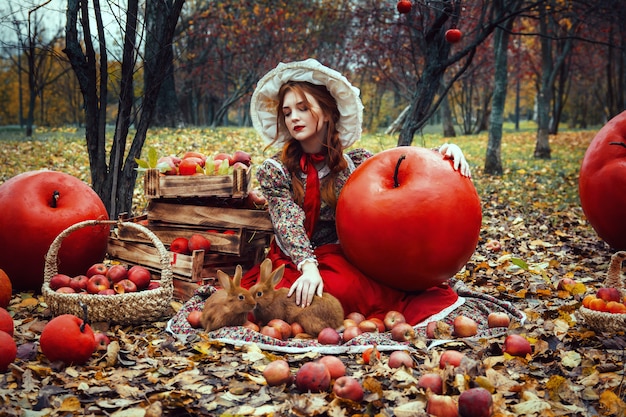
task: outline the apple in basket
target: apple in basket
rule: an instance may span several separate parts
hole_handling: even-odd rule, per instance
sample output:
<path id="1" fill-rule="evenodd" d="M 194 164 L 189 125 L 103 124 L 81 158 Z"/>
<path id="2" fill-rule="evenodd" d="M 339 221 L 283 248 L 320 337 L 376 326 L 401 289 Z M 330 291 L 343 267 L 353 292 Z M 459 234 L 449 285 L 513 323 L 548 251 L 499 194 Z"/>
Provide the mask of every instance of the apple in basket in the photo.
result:
<path id="1" fill-rule="evenodd" d="M 150 271 L 146 268 L 140 265 L 133 265 L 128 271 L 127 278 L 135 284 L 138 290 L 142 290 L 146 289 L 149 285 L 151 280 L 151 275 Z"/>

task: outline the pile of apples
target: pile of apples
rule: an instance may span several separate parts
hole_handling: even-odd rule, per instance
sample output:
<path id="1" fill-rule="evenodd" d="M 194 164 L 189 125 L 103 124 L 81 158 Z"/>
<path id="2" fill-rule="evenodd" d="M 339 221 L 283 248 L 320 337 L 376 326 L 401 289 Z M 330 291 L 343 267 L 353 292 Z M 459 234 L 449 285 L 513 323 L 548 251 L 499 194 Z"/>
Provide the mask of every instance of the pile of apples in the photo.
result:
<path id="1" fill-rule="evenodd" d="M 50 280 L 49 285 L 52 290 L 59 293 L 84 293 L 104 295 L 111 295 L 136 292 L 146 290 L 152 290 L 160 287 L 160 281 L 151 281 L 151 272 L 146 268 L 140 265 L 135 265 L 129 268 L 121 264 L 108 265 L 104 263 L 96 263 L 89 267 L 85 274 L 72 277 L 59 273 L 54 275 Z"/>
<path id="2" fill-rule="evenodd" d="M 211 246 L 210 240 L 206 237 L 200 234 L 193 234 L 190 238 L 181 237 L 177 237 L 173 239 L 170 245 L 170 251 L 175 253 L 188 255 L 192 253 L 196 250 L 204 250 L 206 254 Z"/>
<path id="3" fill-rule="evenodd" d="M 186 176 L 199 174 L 208 175 L 226 175 L 230 173 L 235 169 L 248 169 L 251 164 L 251 155 L 243 150 L 238 150 L 231 154 L 224 152 L 220 152 L 210 157 L 201 152 L 193 151 L 188 151 L 181 157 L 173 155 L 159 157 L 156 168 L 164 175 L 186 175 Z"/>
<path id="4" fill-rule="evenodd" d="M 6 309 L 0 307 L 0 373 L 6 372 L 9 366 L 15 359 L 17 355 L 17 346 L 13 337 L 14 333 L 14 323 L 12 317 Z"/>
<path id="5" fill-rule="evenodd" d="M 592 310 L 617 314 L 626 314 L 626 297 L 623 297 L 619 289 L 609 287 L 600 287 L 595 294 L 589 294 L 583 298 L 582 302 L 583 306 Z"/>

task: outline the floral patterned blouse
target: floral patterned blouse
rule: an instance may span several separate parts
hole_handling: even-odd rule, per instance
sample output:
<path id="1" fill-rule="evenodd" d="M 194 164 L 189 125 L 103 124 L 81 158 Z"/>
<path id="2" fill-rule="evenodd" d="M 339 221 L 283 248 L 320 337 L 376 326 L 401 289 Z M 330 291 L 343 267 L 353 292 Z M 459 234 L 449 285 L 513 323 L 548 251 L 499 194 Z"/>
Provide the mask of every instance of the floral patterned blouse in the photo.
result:
<path id="1" fill-rule="evenodd" d="M 274 227 L 276 242 L 283 252 L 290 257 L 299 269 L 302 263 L 307 260 L 315 260 L 314 249 L 319 246 L 338 242 L 335 224 L 335 210 L 322 201 L 320 211 L 320 217 L 317 222 L 316 227 L 311 239 L 309 239 L 305 231 L 304 224 L 305 214 L 303 208 L 294 201 L 292 193 L 291 176 L 287 169 L 280 159 L 280 154 L 276 154 L 262 163 L 257 172 L 257 176 L 263 195 L 267 198 L 270 217 Z M 347 152 L 344 156 L 349 166 L 336 177 L 336 192 L 338 196 L 351 173 L 364 161 L 373 155 L 369 151 L 358 148 Z M 320 180 L 330 173 L 329 167 L 325 166 L 318 171 Z M 304 187 L 306 184 L 306 174 L 299 173 Z"/>

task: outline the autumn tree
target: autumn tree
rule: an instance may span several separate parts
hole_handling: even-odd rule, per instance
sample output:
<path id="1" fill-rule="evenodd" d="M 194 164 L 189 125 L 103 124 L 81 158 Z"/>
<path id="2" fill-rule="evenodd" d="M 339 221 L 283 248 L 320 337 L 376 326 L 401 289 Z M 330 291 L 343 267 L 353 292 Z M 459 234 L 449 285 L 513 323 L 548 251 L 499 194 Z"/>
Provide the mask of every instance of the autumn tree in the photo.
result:
<path id="1" fill-rule="evenodd" d="M 140 113 L 136 126 L 136 131 L 127 152 L 127 140 L 130 130 L 134 100 L 133 76 L 136 71 L 139 41 L 137 28 L 139 24 L 139 0 L 129 0 L 125 11 L 118 109 L 113 139 L 107 163 L 107 140 L 105 130 L 108 88 L 108 50 L 99 0 L 93 0 L 91 11 L 87 1 L 67 0 L 66 47 L 64 51 L 68 57 L 78 80 L 83 97 L 85 110 L 85 132 L 93 188 L 105 202 L 110 216 L 115 217 L 121 212 L 131 212 L 133 191 L 137 176 L 136 161 L 140 156 L 154 112 L 159 91 L 159 84 L 162 80 L 167 66 L 168 52 L 184 0 L 166 1 L 157 1 L 158 8 L 156 12 L 166 16 L 161 27 L 152 29 L 162 33 L 160 47 L 150 62 L 154 67 L 145 81 Z M 84 37 L 79 39 L 79 21 Z M 95 21 L 95 34 L 91 26 L 92 16 Z M 98 54 L 94 40 L 98 42 Z"/>

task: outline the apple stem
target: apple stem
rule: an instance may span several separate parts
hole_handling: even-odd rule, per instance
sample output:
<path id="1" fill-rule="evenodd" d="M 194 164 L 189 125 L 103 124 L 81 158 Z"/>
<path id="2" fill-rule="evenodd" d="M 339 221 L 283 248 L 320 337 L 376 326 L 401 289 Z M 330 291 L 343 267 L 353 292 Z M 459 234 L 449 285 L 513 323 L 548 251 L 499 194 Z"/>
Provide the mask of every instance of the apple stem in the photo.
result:
<path id="1" fill-rule="evenodd" d="M 58 190 L 54 190 L 52 194 L 51 206 L 52 208 L 56 208 L 57 206 L 57 202 L 60 196 L 60 192 Z"/>
<path id="2" fill-rule="evenodd" d="M 399 168 L 402 161 L 406 158 L 406 154 L 402 154 L 399 158 L 396 165 L 394 173 L 394 188 L 396 188 L 400 185 L 398 180 Z"/>
<path id="3" fill-rule="evenodd" d="M 611 142 L 609 144 L 611 145 L 615 145 L 622 146 L 626 148 L 626 143 L 622 142 Z"/>
<path id="4" fill-rule="evenodd" d="M 85 326 L 88 324 L 88 308 L 86 304 L 81 301 L 80 304 L 81 307 L 83 311 L 83 322 L 80 327 L 81 334 L 82 333 L 84 333 Z"/>

